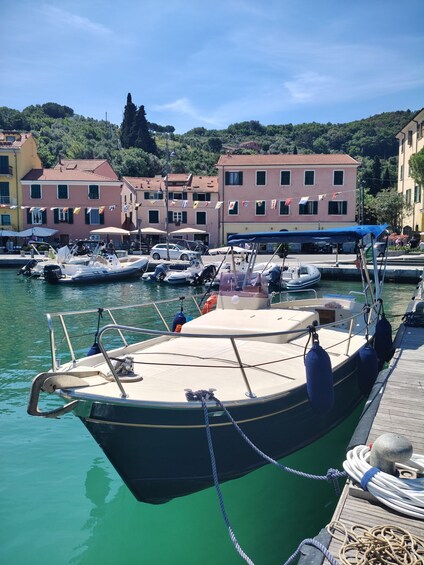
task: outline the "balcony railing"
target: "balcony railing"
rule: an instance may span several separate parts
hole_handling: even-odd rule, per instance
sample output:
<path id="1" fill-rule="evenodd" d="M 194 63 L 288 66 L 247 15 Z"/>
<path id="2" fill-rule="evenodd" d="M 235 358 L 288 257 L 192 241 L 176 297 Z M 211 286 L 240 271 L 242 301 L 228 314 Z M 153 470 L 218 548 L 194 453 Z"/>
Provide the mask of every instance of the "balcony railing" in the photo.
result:
<path id="1" fill-rule="evenodd" d="M 0 196 L 0 205 L 4 205 L 15 206 L 17 205 L 17 199 L 9 196 L 3 195 L 4 196 Z"/>

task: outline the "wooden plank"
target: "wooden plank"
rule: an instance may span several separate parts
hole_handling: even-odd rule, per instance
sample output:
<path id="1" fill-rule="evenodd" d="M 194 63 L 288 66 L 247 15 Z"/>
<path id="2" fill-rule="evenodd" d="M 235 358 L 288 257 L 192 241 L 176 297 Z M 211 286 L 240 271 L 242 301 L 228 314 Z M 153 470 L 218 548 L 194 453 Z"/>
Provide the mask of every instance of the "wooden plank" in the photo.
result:
<path id="1" fill-rule="evenodd" d="M 380 404 L 368 437 L 367 443 L 371 442 L 384 433 L 393 432 L 403 435 L 411 441 L 416 453 L 424 454 L 424 329 L 408 327 L 403 332 L 395 357 L 391 364 L 392 370 L 384 389 Z M 361 524 L 369 528 L 376 526 L 391 524 L 399 526 L 419 537 L 423 538 L 424 524 L 422 520 L 403 515 L 376 501 L 374 502 L 353 496 L 350 480 L 346 485 L 332 519 L 340 521 L 349 529 L 356 524 Z M 333 556 L 338 557 L 341 542 L 333 537 L 328 548 Z M 324 563 L 330 563 L 324 558 Z"/>

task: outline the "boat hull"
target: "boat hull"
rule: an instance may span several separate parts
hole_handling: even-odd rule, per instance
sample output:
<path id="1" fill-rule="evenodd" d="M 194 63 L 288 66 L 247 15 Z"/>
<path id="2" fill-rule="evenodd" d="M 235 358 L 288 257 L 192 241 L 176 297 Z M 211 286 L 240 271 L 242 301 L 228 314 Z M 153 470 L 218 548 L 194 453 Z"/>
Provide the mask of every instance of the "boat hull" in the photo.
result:
<path id="1" fill-rule="evenodd" d="M 80 418 L 120 475 L 137 500 L 154 504 L 164 503 L 176 497 L 185 496 L 214 485 L 207 439 L 203 408 L 199 402 L 187 402 L 187 407 L 180 407 L 114 404 L 103 403 L 93 403 L 89 417 Z M 250 400 L 244 403 L 228 406 L 228 410 L 241 429 L 258 448 L 272 458 L 278 459 L 296 451 L 321 437 L 347 417 L 362 399 L 358 384 L 358 358 L 354 356 L 341 365 L 334 375 L 335 404 L 331 411 L 324 415 L 314 411 L 307 397 L 306 384 L 298 387 L 287 394 L 267 399 Z M 218 405 L 208 402 L 208 412 L 218 474 L 220 483 L 240 477 L 262 466 L 267 463 L 245 442 Z M 219 390 L 214 393 L 219 399 Z M 308 472 L 314 472 L 312 465 Z"/>

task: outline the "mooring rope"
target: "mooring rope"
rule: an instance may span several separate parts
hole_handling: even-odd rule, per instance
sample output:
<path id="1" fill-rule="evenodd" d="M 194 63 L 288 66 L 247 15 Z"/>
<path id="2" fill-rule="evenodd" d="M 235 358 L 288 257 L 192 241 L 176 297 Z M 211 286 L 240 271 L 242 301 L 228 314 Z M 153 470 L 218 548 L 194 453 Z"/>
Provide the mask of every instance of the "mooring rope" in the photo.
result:
<path id="1" fill-rule="evenodd" d="M 349 530 L 342 522 L 334 521 L 325 527 L 332 537 L 342 543 L 339 552 L 339 557 L 341 565 L 379 565 L 383 563 L 398 565 L 422 565 L 424 561 L 424 540 L 412 534 L 408 531 L 398 526 L 392 525 L 381 525 L 370 528 L 357 524 Z"/>
<path id="2" fill-rule="evenodd" d="M 230 538 L 238 554 L 250 565 L 254 565 L 254 563 L 241 547 L 236 537 L 228 517 L 225 507 L 221 489 L 220 487 L 210 427 L 209 415 L 206 400 L 214 400 L 224 411 L 237 430 L 251 447 L 266 460 L 287 471 L 308 478 L 314 478 L 320 480 L 333 480 L 333 483 L 338 487 L 337 478 L 347 474 L 330 468 L 326 476 L 312 475 L 295 470 L 282 465 L 265 454 L 254 445 L 241 430 L 223 405 L 220 400 L 215 397 L 212 390 L 200 390 L 195 392 L 191 391 L 186 391 L 186 396 L 189 401 L 200 400 L 202 404 L 204 414 L 206 434 L 212 470 L 214 484 L 218 497 L 221 511 L 229 533 Z M 332 565 L 339 565 L 338 561 L 333 557 L 325 546 L 316 540 L 308 538 L 301 542 L 297 549 L 284 564 L 289 565 L 298 555 L 304 545 L 311 545 L 320 550 Z"/>
<path id="3" fill-rule="evenodd" d="M 220 505 L 222 515 L 227 526 L 230 538 L 236 550 L 245 561 L 251 565 L 255 564 L 242 549 L 237 540 L 227 515 L 219 482 L 212 440 L 210 429 L 208 411 L 206 401 L 205 399 L 206 395 L 201 395 L 200 398 L 203 407 L 206 429 L 207 439 L 211 463 L 214 483 L 215 489 L 216 489 Z M 201 391 L 209 396 L 206 397 L 209 398 L 210 393 L 207 391 Z"/>
<path id="4" fill-rule="evenodd" d="M 247 444 L 261 457 L 270 463 L 287 472 L 306 478 L 317 480 L 324 480 L 333 482 L 336 494 L 340 495 L 340 488 L 337 479 L 347 477 L 347 472 L 331 468 L 327 471 L 326 475 L 319 475 L 306 473 L 286 466 L 275 460 L 260 450 L 246 435 L 241 429 L 223 404 L 211 391 L 198 391 L 193 395 L 200 395 L 199 399 L 204 397 L 201 393 L 206 393 L 208 400 L 214 400 L 217 404 L 224 412 L 237 431 Z"/>

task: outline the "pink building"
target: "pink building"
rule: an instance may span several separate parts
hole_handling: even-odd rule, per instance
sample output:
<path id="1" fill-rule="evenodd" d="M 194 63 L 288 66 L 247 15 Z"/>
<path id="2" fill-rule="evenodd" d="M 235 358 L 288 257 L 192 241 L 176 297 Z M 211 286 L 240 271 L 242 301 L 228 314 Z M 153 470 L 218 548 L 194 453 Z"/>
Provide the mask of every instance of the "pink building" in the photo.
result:
<path id="1" fill-rule="evenodd" d="M 62 160 L 52 169 L 33 169 L 26 174 L 22 180 L 22 206 L 25 210 L 24 217 L 24 229 L 35 226 L 41 226 L 59 230 L 56 236 L 62 244 L 66 244 L 73 240 L 90 237 L 90 231 L 103 226 L 121 227 L 121 193 L 122 183 L 106 160 L 80 160 L 74 161 Z"/>
<path id="2" fill-rule="evenodd" d="M 220 210 L 220 242 L 225 242 L 229 234 L 248 231 L 297 230 L 317 229 L 329 227 L 340 227 L 355 224 L 356 202 L 356 179 L 359 162 L 345 154 L 273 155 L 234 155 L 229 154 L 220 157 L 217 165 L 220 194 L 219 198 L 222 203 Z"/>
<path id="3" fill-rule="evenodd" d="M 125 216 L 123 225 L 132 225 L 134 229 L 140 227 L 144 228 L 151 227 L 166 231 L 166 219 L 168 219 L 168 229 L 172 236 L 172 232 L 184 228 L 192 228 L 206 232 L 187 237 L 190 239 L 199 239 L 210 246 L 214 246 L 218 243 L 219 235 L 218 212 L 217 206 L 218 198 L 218 177 L 204 176 L 199 176 L 188 174 L 169 174 L 167 185 L 165 178 L 160 176 L 149 178 L 123 177 L 122 199 Z M 167 217 L 166 196 L 166 190 L 169 194 Z"/>

